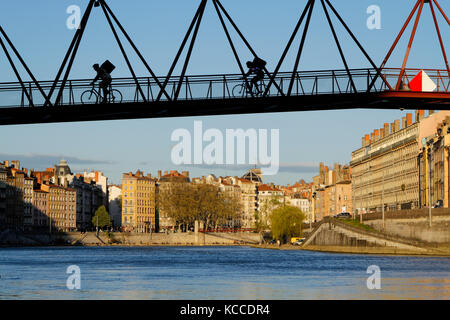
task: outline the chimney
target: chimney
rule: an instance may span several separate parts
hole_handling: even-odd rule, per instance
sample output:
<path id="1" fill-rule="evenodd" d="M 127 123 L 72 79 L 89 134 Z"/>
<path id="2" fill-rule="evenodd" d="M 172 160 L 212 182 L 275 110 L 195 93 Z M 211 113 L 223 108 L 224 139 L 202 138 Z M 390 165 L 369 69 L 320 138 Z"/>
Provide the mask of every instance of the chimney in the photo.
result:
<path id="1" fill-rule="evenodd" d="M 162 171 L 160 170 L 158 170 L 158 179 L 161 179 L 162 175 Z"/>
<path id="2" fill-rule="evenodd" d="M 413 119 L 412 115 L 413 117 L 412 113 L 407 113 L 406 118 L 406 123 L 407 127 L 411 126 L 413 123 Z"/>
<path id="3" fill-rule="evenodd" d="M 374 137 L 375 141 L 378 141 L 380 137 L 380 133 L 378 129 L 375 129 L 374 132 Z"/>
<path id="4" fill-rule="evenodd" d="M 402 117 L 402 129 L 405 129 L 407 125 L 407 122 L 406 117 Z"/>
<path id="5" fill-rule="evenodd" d="M 189 171 L 183 171 L 182 174 L 184 176 L 188 178 L 189 178 Z"/>
<path id="6" fill-rule="evenodd" d="M 10 165 L 8 160 L 5 160 L 5 166 L 7 169 Z"/>
<path id="7" fill-rule="evenodd" d="M 386 138 L 390 133 L 389 128 L 389 126 L 390 128 L 389 123 L 385 123 L 384 126 L 384 133 Z"/>
<path id="8" fill-rule="evenodd" d="M 164 176 L 168 175 L 168 171 L 164 171 Z"/>
<path id="9" fill-rule="evenodd" d="M 397 132 L 401 130 L 400 121 L 401 120 L 396 120 L 394 121 L 395 125 L 395 132 Z"/>
<path id="10" fill-rule="evenodd" d="M 367 134 L 365 135 L 366 145 L 366 146 L 370 145 L 370 136 L 371 135 Z"/>
<path id="11" fill-rule="evenodd" d="M 420 122 L 425 116 L 425 110 L 418 110 L 416 114 L 416 122 Z"/>
<path id="12" fill-rule="evenodd" d="M 381 128 L 380 131 L 380 139 L 383 139 L 385 136 L 385 132 L 384 128 Z"/>

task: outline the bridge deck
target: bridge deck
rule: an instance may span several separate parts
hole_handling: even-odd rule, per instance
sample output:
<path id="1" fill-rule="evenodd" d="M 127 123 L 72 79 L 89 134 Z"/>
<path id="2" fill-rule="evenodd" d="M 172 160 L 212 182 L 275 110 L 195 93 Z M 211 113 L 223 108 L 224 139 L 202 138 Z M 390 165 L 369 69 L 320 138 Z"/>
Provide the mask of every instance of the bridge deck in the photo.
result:
<path id="1" fill-rule="evenodd" d="M 172 117 L 207 116 L 219 115 L 282 112 L 363 108 L 378 109 L 432 109 L 437 110 L 450 108 L 450 78 L 444 70 L 426 70 L 437 86 L 435 92 L 389 91 L 385 82 L 378 76 L 376 69 L 353 69 L 348 72 L 344 70 L 305 71 L 293 73 L 279 73 L 274 79 L 274 85 L 270 86 L 270 80 L 266 78 L 263 82 L 266 90 L 264 95 L 256 96 L 244 92 L 245 83 L 241 75 L 232 74 L 159 78 L 160 83 L 166 82 L 166 95 L 162 95 L 158 83 L 151 78 L 139 78 L 135 79 L 123 78 L 114 79 L 113 88 L 120 91 L 120 102 L 103 104 L 99 104 L 99 100 L 83 101 L 84 92 L 92 90 L 91 80 L 70 80 L 63 88 L 62 100 L 49 106 L 44 106 L 45 99 L 41 92 L 48 93 L 53 86 L 62 86 L 49 81 L 39 82 L 39 88 L 34 82 L 27 82 L 24 87 L 17 83 L 0 83 L 0 125 L 87 121 Z M 400 69 L 386 69 L 382 73 L 387 82 L 397 81 Z M 418 73 L 421 69 L 407 69 L 404 75 L 405 84 Z M 291 82 L 294 86 L 290 96 L 285 93 Z M 349 84 L 354 82 L 354 88 Z M 32 97 L 30 102 L 27 97 Z"/>
<path id="2" fill-rule="evenodd" d="M 435 110 L 450 109 L 450 95 L 437 93 L 382 92 L 380 93 L 366 93 L 310 95 L 287 97 L 244 98 L 189 100 L 150 102 L 129 102 L 118 104 L 75 105 L 44 107 L 0 108 L 0 125 L 10 125 L 67 122 L 92 121 L 132 119 L 180 117 L 249 114 L 327 110 L 364 108 L 369 109 L 431 109 Z"/>

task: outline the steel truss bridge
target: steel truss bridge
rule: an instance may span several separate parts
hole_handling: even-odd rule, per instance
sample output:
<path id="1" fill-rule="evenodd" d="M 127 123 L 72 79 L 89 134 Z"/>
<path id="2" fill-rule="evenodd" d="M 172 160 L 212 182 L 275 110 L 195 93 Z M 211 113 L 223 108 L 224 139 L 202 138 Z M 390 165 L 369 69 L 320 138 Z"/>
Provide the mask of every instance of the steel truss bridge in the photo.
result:
<path id="1" fill-rule="evenodd" d="M 418 0 L 381 65 L 377 66 L 329 0 L 308 0 L 281 57 L 274 70 L 264 68 L 265 78 L 260 88 L 262 93 L 248 90 L 250 82 L 231 36 L 235 32 L 254 57 L 260 57 L 242 33 L 235 22 L 219 0 L 202 0 L 193 18 L 167 75 L 162 77 L 156 75 L 110 7 L 105 0 L 89 0 L 84 15 L 54 80 L 38 82 L 1 25 L 0 28 L 0 45 L 19 82 L 0 83 L 0 125 L 128 119 L 196 116 L 235 114 L 362 108 L 391 109 L 450 109 L 450 69 L 439 25 L 439 12 L 449 27 L 450 21 L 437 0 Z M 71 69 L 93 8 L 100 8 L 104 14 L 132 77 L 113 79 L 112 87 L 119 92 L 104 105 L 97 99 L 88 99 L 83 93 L 92 89 L 91 79 L 74 80 L 69 78 Z M 201 75 L 187 75 L 186 73 L 207 3 L 212 2 L 238 66 L 241 74 Z M 313 10 L 318 7 L 322 8 L 344 67 L 340 70 L 299 71 Z M 421 15 L 425 7 L 430 7 L 446 69 L 415 69 L 406 67 Z M 372 67 L 367 69 L 350 69 L 332 19 L 332 14 L 339 21 L 367 59 Z M 414 24 L 401 68 L 386 68 L 387 63 L 414 17 Z M 411 91 L 407 84 L 423 70 L 437 86 L 433 92 Z M 121 39 L 119 32 L 126 39 L 145 66 L 150 76 L 137 77 Z M 301 38 L 293 70 L 289 72 L 280 72 L 290 50 L 301 29 Z M 13 61 L 14 55 L 32 81 L 24 81 Z M 172 75 L 184 51 L 186 55 L 180 75 Z"/>

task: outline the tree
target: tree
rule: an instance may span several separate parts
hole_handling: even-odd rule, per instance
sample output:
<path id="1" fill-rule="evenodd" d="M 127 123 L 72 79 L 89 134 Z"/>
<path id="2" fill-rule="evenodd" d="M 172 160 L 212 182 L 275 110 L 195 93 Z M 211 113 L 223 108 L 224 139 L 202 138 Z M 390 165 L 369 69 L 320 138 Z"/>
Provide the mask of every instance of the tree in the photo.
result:
<path id="1" fill-rule="evenodd" d="M 300 236 L 302 233 L 302 226 L 305 216 L 299 208 L 290 206 L 283 206 L 274 210 L 270 216 L 271 224 L 272 237 L 284 243 L 290 238 L 296 236 Z"/>
<path id="2" fill-rule="evenodd" d="M 261 201 L 261 206 L 259 212 L 255 213 L 255 227 L 257 231 L 261 233 L 269 229 L 270 229 L 270 218 L 273 211 L 277 208 L 283 205 L 282 199 L 283 197 L 279 195 L 275 195 Z"/>
<path id="3" fill-rule="evenodd" d="M 112 226 L 110 216 L 108 212 L 105 207 L 105 206 L 102 205 L 97 209 L 93 218 L 92 219 L 92 223 L 94 226 L 98 226 L 99 228 L 110 227 Z"/>
<path id="4" fill-rule="evenodd" d="M 174 184 L 159 191 L 158 200 L 159 209 L 165 213 L 169 217 L 173 219 L 176 225 L 181 225 L 192 226 L 196 220 L 203 222 L 205 229 L 216 227 L 221 224 L 225 224 L 236 217 L 240 211 L 240 204 L 238 198 L 223 192 L 217 186 L 205 184 L 193 184 L 182 183 L 178 184 Z"/>

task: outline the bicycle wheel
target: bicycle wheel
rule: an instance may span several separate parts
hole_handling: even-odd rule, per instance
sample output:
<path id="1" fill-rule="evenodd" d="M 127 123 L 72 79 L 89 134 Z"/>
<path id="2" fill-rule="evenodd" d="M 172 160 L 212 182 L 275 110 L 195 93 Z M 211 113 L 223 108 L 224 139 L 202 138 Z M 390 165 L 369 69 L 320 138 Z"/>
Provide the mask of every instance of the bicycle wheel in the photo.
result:
<path id="1" fill-rule="evenodd" d="M 239 84 L 235 86 L 232 91 L 233 97 L 238 98 L 242 98 L 246 97 L 246 94 L 247 92 L 245 84 Z"/>
<path id="2" fill-rule="evenodd" d="M 98 104 L 98 100 L 99 98 L 97 93 L 93 90 L 88 90 L 84 92 L 83 92 L 81 96 L 81 103 L 84 104 Z"/>
<path id="3" fill-rule="evenodd" d="M 122 103 L 123 98 L 122 93 L 118 90 L 114 89 L 112 90 L 111 91 L 109 97 L 109 102 L 112 103 Z"/>

